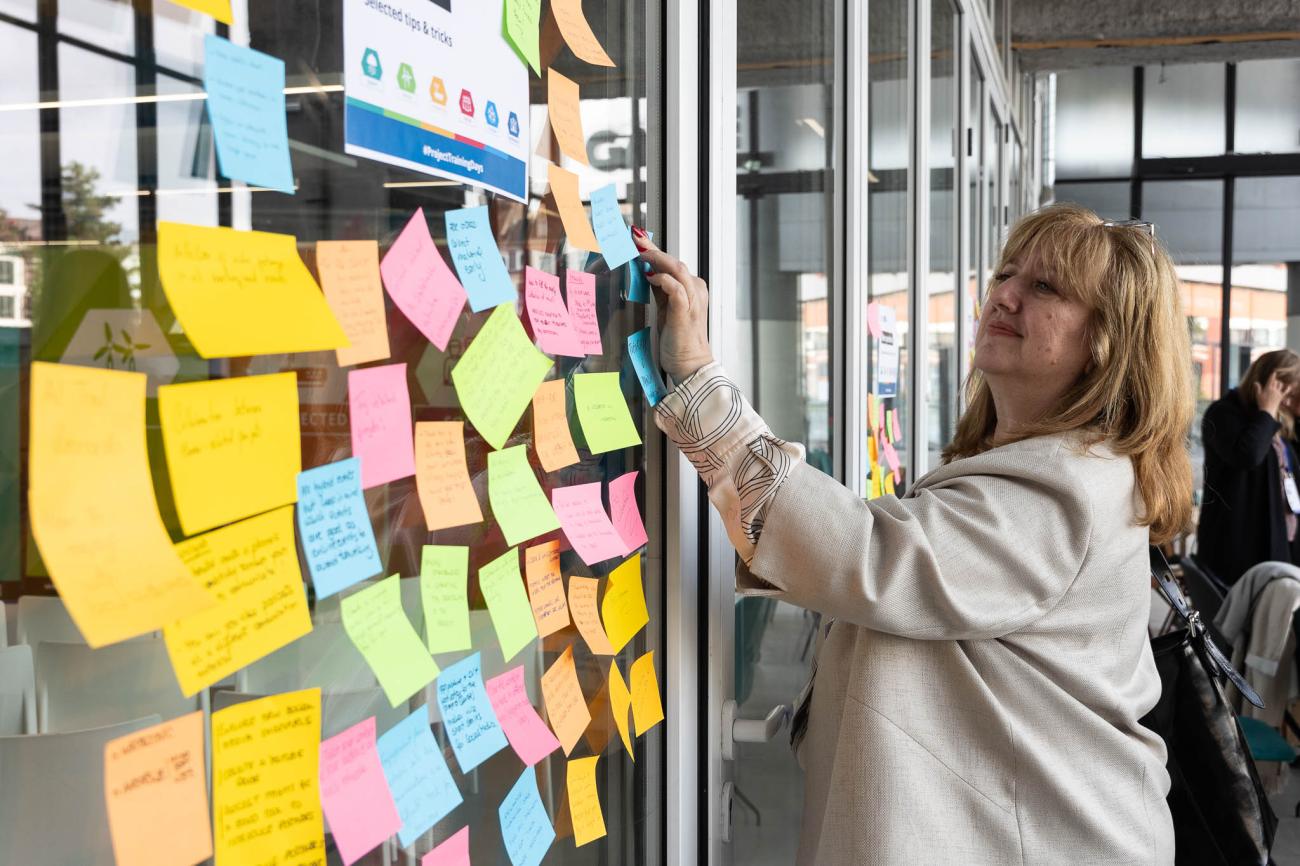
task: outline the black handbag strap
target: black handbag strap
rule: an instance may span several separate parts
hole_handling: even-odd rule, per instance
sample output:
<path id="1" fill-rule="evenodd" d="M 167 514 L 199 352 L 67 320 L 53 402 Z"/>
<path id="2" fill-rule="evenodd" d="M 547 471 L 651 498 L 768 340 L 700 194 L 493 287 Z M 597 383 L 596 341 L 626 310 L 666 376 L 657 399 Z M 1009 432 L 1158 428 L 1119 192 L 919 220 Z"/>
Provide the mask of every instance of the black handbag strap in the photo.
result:
<path id="1" fill-rule="evenodd" d="M 1190 637 L 1196 647 L 1204 652 L 1198 653 L 1210 668 L 1210 673 L 1226 679 L 1238 690 L 1245 699 L 1258 708 L 1264 708 L 1264 703 L 1258 694 L 1235 668 L 1214 642 L 1201 619 L 1200 613 L 1190 605 L 1175 582 L 1168 562 L 1158 547 L 1151 546 L 1152 574 L 1163 596 L 1186 625 Z"/>

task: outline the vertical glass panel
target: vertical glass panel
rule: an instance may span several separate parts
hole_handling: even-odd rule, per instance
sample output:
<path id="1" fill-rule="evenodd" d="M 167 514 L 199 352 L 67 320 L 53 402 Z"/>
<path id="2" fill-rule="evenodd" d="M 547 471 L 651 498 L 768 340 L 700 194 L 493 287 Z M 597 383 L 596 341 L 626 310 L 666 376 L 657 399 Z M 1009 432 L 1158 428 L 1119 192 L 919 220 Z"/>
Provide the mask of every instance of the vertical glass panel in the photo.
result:
<path id="1" fill-rule="evenodd" d="M 984 202 L 986 209 L 987 228 L 986 240 L 988 245 L 985 261 L 984 283 L 987 285 L 1000 254 L 1004 231 L 1003 191 L 1001 181 L 1004 128 L 1000 120 L 990 110 L 986 117 L 987 122 L 985 128 L 986 136 L 983 154 L 984 162 Z"/>
<path id="2" fill-rule="evenodd" d="M 196 78 L 201 75 L 205 34 L 215 32 L 215 21 L 211 17 L 166 0 L 157 0 L 153 5 L 154 43 L 158 66 Z M 319 26 L 319 18 L 305 26 Z"/>
<path id="3" fill-rule="evenodd" d="M 205 113 L 205 100 L 196 99 L 167 99 L 156 104 L 156 125 L 158 182 L 155 193 L 157 216 L 160 220 L 202 225 L 216 225 L 218 221 L 218 194 L 215 179 L 215 158 L 212 138 Z M 163 75 L 158 78 L 157 87 L 160 94 L 168 97 L 201 96 L 203 87 Z M 230 195 L 228 190 L 220 195 Z"/>
<path id="4" fill-rule="evenodd" d="M 1144 105 L 1142 155 L 1147 158 L 1199 156 L 1221 154 L 1225 149 L 1225 65 L 1206 63 L 1200 64 L 1148 66 L 1144 68 Z"/>
<path id="5" fill-rule="evenodd" d="M 941 449 L 951 438 L 955 430 L 959 387 L 956 317 L 958 201 L 956 184 L 958 111 L 960 95 L 957 74 L 957 13 L 950 0 L 931 0 L 930 86 L 930 116 L 929 273 L 927 279 L 927 347 L 930 382 L 927 397 L 929 466 L 939 466 Z"/>
<path id="6" fill-rule="evenodd" d="M 1300 91 L 1300 58 L 1242 61 L 1236 65 L 1236 96 L 1234 150 L 1239 153 L 1288 153 L 1300 151 L 1300 101 L 1295 97 Z"/>
<path id="7" fill-rule="evenodd" d="M 1058 181 L 1054 188 L 1055 201 L 1062 203 L 1073 203 L 1089 208 L 1104 219 L 1124 220 L 1130 218 L 1131 186 L 1130 182 L 1083 182 L 1067 183 Z"/>
<path id="8" fill-rule="evenodd" d="M 1239 382 L 1252 361 L 1267 351 L 1287 347 L 1289 315 L 1300 316 L 1300 310 L 1288 304 L 1288 292 L 1300 294 L 1300 177 L 1237 178 L 1234 189 L 1233 246 L 1231 281 L 1229 383 Z"/>
<path id="9" fill-rule="evenodd" d="M 81 39 L 98 46 L 129 55 L 134 52 L 134 21 L 133 4 L 124 0 L 58 0 L 58 28 L 60 33 Z M 67 80 L 61 73 L 61 83 Z"/>
<path id="10" fill-rule="evenodd" d="M 1060 179 L 1127 176 L 1131 171 L 1133 160 L 1134 115 L 1133 104 L 1134 77 L 1131 67 L 1096 67 L 1058 72 L 1055 76 L 1055 117 L 1051 140 L 1056 176 Z"/>
<path id="11" fill-rule="evenodd" d="M 36 21 L 36 14 L 37 0 L 0 0 L 0 13 L 8 14 L 25 21 Z"/>
<path id="12" fill-rule="evenodd" d="M 966 344 L 962 349 L 969 363 L 972 357 L 978 317 L 983 296 L 983 245 L 982 164 L 983 139 L 982 122 L 984 99 L 984 80 L 972 50 L 968 51 L 969 77 L 967 115 L 968 126 L 965 131 L 963 144 L 967 164 L 966 215 L 966 254 L 964 282 L 965 299 L 964 312 L 964 329 Z"/>

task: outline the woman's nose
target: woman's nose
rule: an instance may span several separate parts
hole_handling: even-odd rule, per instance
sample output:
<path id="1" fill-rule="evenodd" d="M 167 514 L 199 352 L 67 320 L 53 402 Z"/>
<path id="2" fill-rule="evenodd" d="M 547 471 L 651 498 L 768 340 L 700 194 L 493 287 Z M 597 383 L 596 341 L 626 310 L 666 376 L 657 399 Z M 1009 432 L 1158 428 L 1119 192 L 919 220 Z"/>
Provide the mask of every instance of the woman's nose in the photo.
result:
<path id="1" fill-rule="evenodd" d="M 991 306 L 1011 312 L 1018 311 L 1021 299 L 1021 294 L 1019 288 L 1018 278 L 1014 276 L 994 285 L 990 293 L 989 302 Z"/>

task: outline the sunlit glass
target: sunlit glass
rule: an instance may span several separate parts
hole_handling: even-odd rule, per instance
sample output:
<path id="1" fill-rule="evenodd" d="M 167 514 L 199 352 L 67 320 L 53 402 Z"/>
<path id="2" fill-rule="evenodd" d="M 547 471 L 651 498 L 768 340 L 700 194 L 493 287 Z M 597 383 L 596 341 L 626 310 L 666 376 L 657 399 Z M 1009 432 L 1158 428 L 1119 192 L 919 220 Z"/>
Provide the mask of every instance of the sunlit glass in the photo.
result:
<path id="1" fill-rule="evenodd" d="M 1141 229 L 1145 231 L 1151 239 L 1151 245 L 1152 253 L 1154 256 L 1155 225 L 1149 221 L 1135 220 L 1130 220 L 1103 220 L 1103 225 L 1107 227 L 1128 227 Z"/>

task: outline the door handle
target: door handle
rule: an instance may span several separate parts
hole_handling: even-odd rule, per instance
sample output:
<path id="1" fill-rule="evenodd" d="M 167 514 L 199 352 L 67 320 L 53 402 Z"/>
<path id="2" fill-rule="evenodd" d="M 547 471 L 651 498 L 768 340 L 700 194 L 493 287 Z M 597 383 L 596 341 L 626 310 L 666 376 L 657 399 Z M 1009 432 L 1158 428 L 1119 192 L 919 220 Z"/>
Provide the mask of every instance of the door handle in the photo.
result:
<path id="1" fill-rule="evenodd" d="M 763 719 L 745 719 L 736 717 L 737 707 L 735 700 L 728 699 L 724 702 L 722 710 L 722 756 L 724 760 L 734 760 L 736 742 L 758 743 L 770 742 L 783 729 L 790 718 L 792 708 L 787 703 L 774 706 Z"/>

